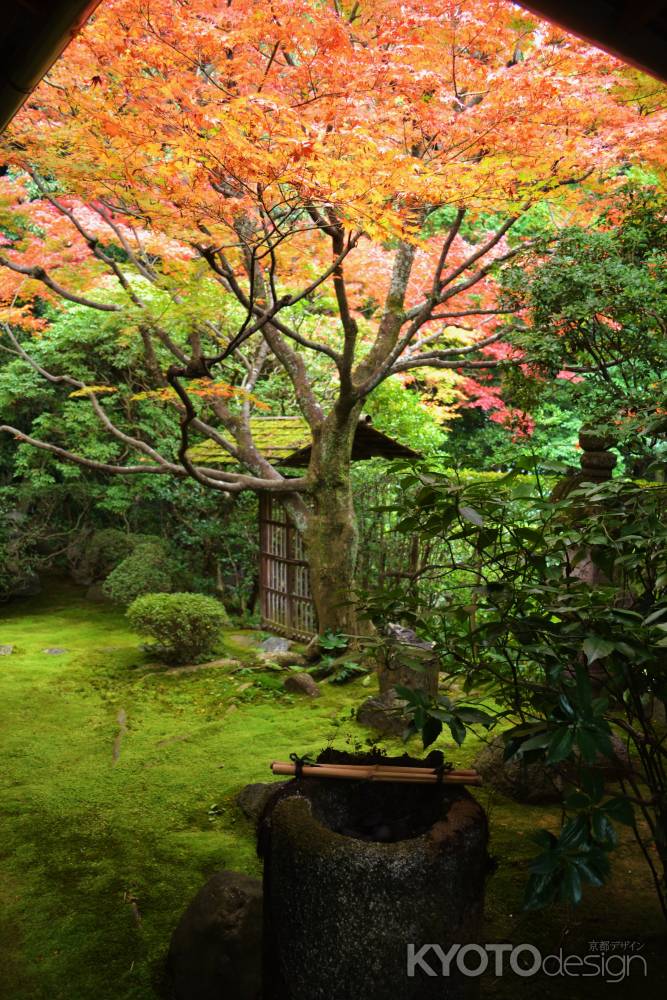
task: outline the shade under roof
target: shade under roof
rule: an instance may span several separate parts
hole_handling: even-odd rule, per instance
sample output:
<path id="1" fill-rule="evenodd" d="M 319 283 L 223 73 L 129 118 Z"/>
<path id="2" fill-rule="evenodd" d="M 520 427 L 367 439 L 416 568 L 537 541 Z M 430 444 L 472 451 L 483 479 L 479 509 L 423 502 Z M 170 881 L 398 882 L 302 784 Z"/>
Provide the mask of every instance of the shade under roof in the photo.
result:
<path id="1" fill-rule="evenodd" d="M 258 450 L 273 464 L 300 468 L 309 465 L 311 450 L 311 435 L 306 421 L 299 416 L 270 417 L 259 416 L 251 418 L 250 424 L 254 442 Z M 421 457 L 419 453 L 374 428 L 369 417 L 365 416 L 359 420 L 354 439 L 351 458 L 355 461 L 379 457 L 390 459 L 416 459 Z M 208 466 L 230 465 L 235 464 L 235 459 L 211 439 L 192 446 L 188 454 L 191 461 Z"/>
<path id="2" fill-rule="evenodd" d="M 2 0 L 1 8 L 2 20 L 0 31 L 0 132 L 6 127 L 31 92 L 100 2 L 100 0 Z"/>
<path id="3" fill-rule="evenodd" d="M 594 44 L 636 67 L 662 80 L 667 80 L 667 0 L 525 0 L 521 0 L 521 6 L 559 25 L 568 31 Z"/>

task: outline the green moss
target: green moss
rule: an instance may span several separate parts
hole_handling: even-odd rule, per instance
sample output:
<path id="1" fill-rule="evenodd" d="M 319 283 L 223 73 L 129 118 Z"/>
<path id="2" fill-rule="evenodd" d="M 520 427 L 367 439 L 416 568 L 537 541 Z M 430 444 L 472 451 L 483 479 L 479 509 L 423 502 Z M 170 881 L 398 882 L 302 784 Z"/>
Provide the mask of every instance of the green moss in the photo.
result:
<path id="1" fill-rule="evenodd" d="M 120 612 L 82 600 L 79 591 L 58 585 L 56 594 L 4 607 L 0 642 L 15 644 L 14 654 L 0 658 L 0 785 L 0 997 L 15 1000 L 150 1000 L 171 932 L 185 906 L 210 873 L 222 866 L 259 874 L 252 828 L 234 804 L 235 795 L 247 782 L 268 780 L 270 761 L 292 753 L 317 753 L 327 742 L 346 750 L 369 735 L 351 720 L 351 711 L 369 692 L 358 682 L 342 687 L 322 684 L 323 697 L 312 701 L 279 694 L 251 681 L 269 673 L 262 670 L 241 674 L 226 666 L 173 676 L 148 660 Z M 558 911 L 526 917 L 519 909 L 526 859 L 534 852 L 527 835 L 537 824 L 556 824 L 556 814 L 492 799 L 484 788 L 477 797 L 490 811 L 494 853 L 500 856 L 501 866 L 489 883 L 488 940 L 535 940 L 535 934 L 554 945 L 566 925 L 585 952 L 588 939 L 621 937 L 646 941 L 657 949 L 662 928 L 648 874 L 635 847 L 627 837 L 615 863 L 621 876 L 611 887 L 588 894 L 588 904 L 575 916 Z M 243 630 L 231 630 L 220 652 L 252 664 L 253 650 L 243 644 Z M 477 750 L 474 741 L 452 755 L 457 765 L 468 763 Z M 508 993 L 517 986 L 509 977 L 493 987 Z M 68 651 L 50 656 L 41 650 L 58 645 Z M 650 975 L 656 975 L 661 962 L 656 952 Z M 531 981 L 521 980 L 522 995 L 532 989 Z M 126 732 L 118 720 L 124 712 Z"/>
<path id="2" fill-rule="evenodd" d="M 223 866 L 258 874 L 252 829 L 234 805 L 234 797 L 245 783 L 270 779 L 269 762 L 291 752 L 315 752 L 330 739 L 345 740 L 345 728 L 332 723 L 349 714 L 358 694 L 326 685 L 323 698 L 307 703 L 254 686 L 238 692 L 249 677 L 214 668 L 175 677 L 150 664 L 121 614 L 80 599 L 78 592 L 59 590 L 57 599 L 42 598 L 5 607 L 1 641 L 15 644 L 15 653 L 0 662 L 0 698 L 3 708 L 0 757 L 3 790 L 0 805 L 0 879 L 4 917 L 0 926 L 1 996 L 80 999 L 152 997 L 151 982 L 181 911 L 209 874 Z M 121 709 L 127 720 L 116 763 L 113 759 Z M 252 659 L 248 649 L 230 641 L 226 651 Z M 60 656 L 40 651 L 55 645 L 69 650 Z M 139 909 L 140 925 L 133 915 L 133 901 Z"/>
<path id="3" fill-rule="evenodd" d="M 310 444 L 311 440 L 310 432 L 306 421 L 299 416 L 276 417 L 260 416 L 251 419 L 250 424 L 254 442 L 258 450 L 270 460 L 276 461 L 287 457 L 302 448 Z M 189 452 L 190 457 L 199 463 L 213 465 L 221 465 L 234 464 L 234 458 L 210 439 L 192 447 Z"/>

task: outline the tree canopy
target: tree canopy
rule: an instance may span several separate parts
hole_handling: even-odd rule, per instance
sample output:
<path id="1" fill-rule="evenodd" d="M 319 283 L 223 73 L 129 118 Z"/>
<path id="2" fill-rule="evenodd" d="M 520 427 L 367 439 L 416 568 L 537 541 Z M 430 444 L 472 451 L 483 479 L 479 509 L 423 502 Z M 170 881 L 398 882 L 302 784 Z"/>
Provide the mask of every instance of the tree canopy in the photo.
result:
<path id="1" fill-rule="evenodd" d="M 332 579 L 348 580 L 355 547 L 349 488 L 350 446 L 358 418 L 373 390 L 394 375 L 407 380 L 417 368 L 468 375 L 519 367 L 528 360 L 510 336 L 526 325 L 526 303 L 503 293 L 501 275 L 511 265 L 530 267 L 545 254 L 545 238 L 560 226 L 598 216 L 635 160 L 663 169 L 665 115 L 662 99 L 617 61 L 503 2 L 480 0 L 340 3 L 178 0 L 108 0 L 17 117 L 2 146 L 8 169 L 0 182 L 0 289 L 8 348 L 93 414 L 121 455 L 103 459 L 5 424 L 14 437 L 99 472 L 175 475 L 226 494 L 247 489 L 281 491 L 312 553 L 331 550 L 332 532 L 351 555 L 330 570 Z M 57 360 L 49 369 L 31 355 L 30 337 L 48 336 L 47 322 L 65 301 L 81 307 L 103 323 L 115 316 L 118 349 L 142 357 L 131 378 L 120 381 L 97 351 L 78 374 Z M 279 371 L 313 438 L 311 465 L 303 476 L 287 480 L 252 440 L 251 416 L 263 405 L 261 383 Z M 208 437 L 237 460 L 236 469 L 199 466 L 189 458 L 191 444 Z M 172 410 L 178 424 L 169 438 L 141 421 L 141 404 L 148 396 Z M 577 350 L 563 361 L 563 372 L 581 366 Z M 315 501 L 310 509 L 298 497 L 307 491 Z"/>

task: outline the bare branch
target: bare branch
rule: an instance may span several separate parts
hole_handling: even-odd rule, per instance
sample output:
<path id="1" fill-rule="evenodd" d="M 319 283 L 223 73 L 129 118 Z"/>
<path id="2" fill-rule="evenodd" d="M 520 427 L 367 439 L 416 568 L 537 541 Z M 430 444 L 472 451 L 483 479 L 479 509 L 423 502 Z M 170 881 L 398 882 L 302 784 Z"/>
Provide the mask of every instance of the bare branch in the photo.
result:
<path id="1" fill-rule="evenodd" d="M 38 175 L 31 171 L 30 175 L 42 194 L 57 210 L 60 214 L 67 218 L 82 237 L 95 257 L 105 264 L 114 275 L 135 305 L 144 308 L 145 304 L 133 290 L 130 283 L 117 262 L 103 251 L 97 238 L 92 234 L 88 232 L 72 210 L 68 209 L 46 189 Z"/>
<path id="2" fill-rule="evenodd" d="M 440 357 L 465 355 L 476 352 L 504 338 L 514 328 L 503 328 L 480 340 L 468 345 L 454 346 L 440 350 L 439 353 Z M 419 357 L 418 353 L 421 348 L 436 341 L 443 335 L 443 331 L 438 331 L 417 341 L 412 345 L 408 357 Z"/>
<path id="3" fill-rule="evenodd" d="M 128 447 L 141 452 L 158 463 L 154 466 L 117 466 L 92 460 L 55 445 L 35 439 L 12 427 L 4 426 L 0 429 L 12 434 L 25 442 L 53 453 L 64 459 L 101 472 L 108 471 L 121 474 L 153 473 L 157 471 L 181 477 L 190 474 L 187 465 L 170 462 L 146 442 L 124 432 L 111 420 L 93 391 L 88 391 L 87 396 L 96 415 L 107 431 L 115 438 Z M 276 472 L 276 480 L 193 465 L 197 481 L 210 488 L 235 491 L 243 489 L 261 489 L 294 493 L 302 492 L 307 489 L 306 479 L 285 480 Z M 77 390 L 89 388 L 83 382 L 68 375 L 55 375 L 44 368 L 27 353 L 7 325 L 3 325 L 15 348 L 12 353 L 22 358 L 42 377 L 51 383 L 68 385 Z M 195 414 L 190 422 L 194 428 L 213 440 L 238 460 L 239 452 L 231 443 Z"/>
<path id="4" fill-rule="evenodd" d="M 440 281 L 439 288 L 441 290 L 452 283 L 458 277 L 473 266 L 476 262 L 484 257 L 498 244 L 513 225 L 517 222 L 520 217 L 521 213 L 514 216 L 509 217 L 493 235 L 487 242 L 483 244 L 468 257 L 455 269 L 446 276 L 444 280 Z"/>
<path id="5" fill-rule="evenodd" d="M 21 442 L 51 453 L 64 460 L 98 472 L 125 475 L 150 474 L 161 474 L 186 475 L 185 470 L 181 469 L 177 472 L 172 471 L 167 464 L 126 466 L 118 466 L 86 458 L 55 445 L 32 437 L 9 425 L 0 425 L 0 432 L 8 433 Z"/>
<path id="6" fill-rule="evenodd" d="M 418 358 L 406 358 L 396 363 L 391 370 L 391 375 L 421 367 L 441 369 L 460 369 L 464 363 L 466 369 L 474 370 L 495 369 L 514 367 L 525 363 L 525 359 L 474 361 L 467 361 L 463 362 L 440 357 L 436 352 L 431 354 L 422 355 Z"/>

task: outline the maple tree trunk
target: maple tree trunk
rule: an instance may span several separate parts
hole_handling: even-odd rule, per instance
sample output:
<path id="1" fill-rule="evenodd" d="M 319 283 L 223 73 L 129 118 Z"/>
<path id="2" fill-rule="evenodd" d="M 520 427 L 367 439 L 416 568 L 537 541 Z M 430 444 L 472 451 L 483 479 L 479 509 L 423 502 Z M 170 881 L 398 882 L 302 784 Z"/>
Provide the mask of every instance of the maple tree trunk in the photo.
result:
<path id="1" fill-rule="evenodd" d="M 329 630 L 354 635 L 359 633 L 354 595 L 355 570 L 358 544 L 358 533 L 351 486 L 350 463 L 351 443 L 358 418 L 355 412 L 353 420 L 347 420 L 341 425 L 335 420 L 327 421 L 315 438 L 312 451 L 310 470 L 313 475 L 312 508 L 307 517 L 305 539 L 308 556 L 312 593 L 317 613 L 319 633 Z"/>

